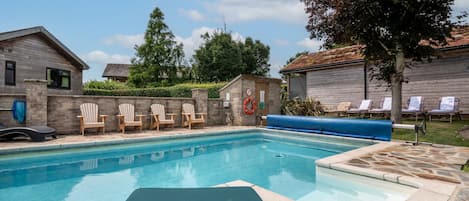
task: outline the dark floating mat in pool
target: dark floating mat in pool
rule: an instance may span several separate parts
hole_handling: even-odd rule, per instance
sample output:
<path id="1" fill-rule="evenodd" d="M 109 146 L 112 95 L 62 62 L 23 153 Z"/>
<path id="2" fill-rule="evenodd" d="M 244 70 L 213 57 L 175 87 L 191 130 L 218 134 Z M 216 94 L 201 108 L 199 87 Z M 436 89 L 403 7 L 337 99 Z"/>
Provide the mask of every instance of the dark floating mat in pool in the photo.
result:
<path id="1" fill-rule="evenodd" d="M 129 197 L 126 201 L 263 201 L 252 188 L 248 187 L 210 187 L 208 188 L 141 188 L 134 191 Z"/>

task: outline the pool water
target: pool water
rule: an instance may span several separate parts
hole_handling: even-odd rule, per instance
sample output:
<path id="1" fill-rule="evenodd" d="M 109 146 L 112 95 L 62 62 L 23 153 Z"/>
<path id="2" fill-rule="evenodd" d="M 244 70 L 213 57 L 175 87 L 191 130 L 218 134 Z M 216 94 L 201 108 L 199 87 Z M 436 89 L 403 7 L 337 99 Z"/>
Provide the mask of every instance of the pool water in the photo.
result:
<path id="1" fill-rule="evenodd" d="M 351 177 L 346 179 L 331 172 L 316 174 L 315 160 L 371 144 L 360 141 L 347 143 L 328 140 L 324 141 L 302 137 L 254 132 L 234 134 L 174 140 L 166 140 L 134 144 L 125 144 L 109 146 L 14 154 L 0 156 L 0 200 L 45 201 L 43 200 L 60 201 L 125 200 L 134 189 L 145 187 L 206 187 L 241 179 L 296 200 L 311 200 L 312 197 L 323 198 L 318 200 L 397 200 L 404 200 L 412 190 L 408 187 L 384 184 L 376 185 L 371 181 L 365 181 Z"/>

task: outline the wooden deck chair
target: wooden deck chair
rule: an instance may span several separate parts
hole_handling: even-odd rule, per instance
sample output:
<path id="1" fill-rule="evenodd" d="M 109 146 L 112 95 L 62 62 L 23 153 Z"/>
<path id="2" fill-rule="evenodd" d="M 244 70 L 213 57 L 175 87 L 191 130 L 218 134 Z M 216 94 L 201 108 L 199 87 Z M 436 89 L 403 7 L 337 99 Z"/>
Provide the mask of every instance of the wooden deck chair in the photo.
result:
<path id="1" fill-rule="evenodd" d="M 384 114 L 382 115 L 386 117 L 386 115 L 390 114 L 392 107 L 392 97 L 386 97 L 382 100 L 381 104 L 381 108 L 378 108 L 372 109 L 369 111 L 370 117 L 371 119 L 373 114 Z"/>
<path id="2" fill-rule="evenodd" d="M 93 103 L 85 103 L 80 105 L 80 107 L 81 115 L 76 117 L 80 119 L 80 131 L 82 135 L 85 135 L 85 129 L 90 128 L 95 128 L 99 129 L 97 130 L 98 132 L 101 128 L 104 135 L 105 131 L 105 122 L 107 115 L 99 115 L 98 117 L 98 105 Z M 97 120 L 100 118 L 101 121 Z"/>
<path id="3" fill-rule="evenodd" d="M 167 113 L 165 113 L 165 108 L 163 105 L 159 104 L 153 104 L 150 106 L 151 110 L 152 120 L 154 120 L 154 122 L 152 122 L 152 129 L 156 127 L 157 129 L 157 131 L 159 131 L 160 125 L 171 125 L 174 129 L 175 119 L 175 114 Z M 168 119 L 165 117 L 169 116 L 170 118 Z"/>
<path id="4" fill-rule="evenodd" d="M 326 115 L 328 112 L 329 114 L 334 113 L 338 115 L 336 116 L 341 116 L 342 114 L 346 114 L 348 110 L 349 110 L 351 106 L 351 102 L 341 102 L 336 106 L 338 107 L 334 110 L 327 110 L 325 111 Z"/>
<path id="5" fill-rule="evenodd" d="M 127 127 L 131 126 L 136 128 L 140 128 L 140 131 L 144 130 L 143 129 L 143 118 L 145 115 L 135 115 L 135 112 L 134 105 L 130 104 L 120 104 L 119 107 L 119 115 L 117 115 L 118 119 L 118 123 L 119 129 L 122 133 L 125 133 L 125 127 Z M 136 116 L 138 117 L 138 120 L 135 119 Z"/>
<path id="6" fill-rule="evenodd" d="M 419 115 L 423 115 L 424 111 L 423 97 L 421 96 L 410 96 L 408 100 L 407 108 L 403 109 L 402 111 L 402 115 L 414 115 L 417 122 Z"/>
<path id="7" fill-rule="evenodd" d="M 447 96 L 445 97 L 441 97 L 439 100 L 439 107 L 440 108 L 429 111 L 429 118 L 430 122 L 432 120 L 432 116 L 449 116 L 450 123 L 452 123 L 453 117 L 454 116 L 458 116 L 461 121 L 463 119 L 459 110 L 460 101 L 459 98 L 457 98 L 453 96 Z"/>
<path id="8" fill-rule="evenodd" d="M 351 114 L 359 114 L 359 115 L 367 113 L 370 109 L 372 104 L 372 100 L 366 99 L 367 100 L 362 100 L 360 105 L 359 108 L 355 108 L 349 109 L 347 112 L 349 118 Z"/>
<path id="9" fill-rule="evenodd" d="M 195 113 L 194 105 L 192 104 L 185 103 L 182 105 L 183 113 L 182 112 L 183 120 L 183 127 L 188 126 L 190 130 L 194 124 L 199 124 L 203 126 L 205 125 L 205 117 L 206 113 Z"/>

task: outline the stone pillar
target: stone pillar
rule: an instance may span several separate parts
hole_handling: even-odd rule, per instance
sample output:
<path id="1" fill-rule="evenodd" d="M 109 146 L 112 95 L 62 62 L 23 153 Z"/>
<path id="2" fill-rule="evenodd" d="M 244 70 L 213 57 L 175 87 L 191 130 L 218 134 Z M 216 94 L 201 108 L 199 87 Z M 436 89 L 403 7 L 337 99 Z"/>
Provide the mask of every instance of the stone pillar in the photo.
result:
<path id="1" fill-rule="evenodd" d="M 26 91 L 26 103 L 27 107 L 26 116 L 26 126 L 47 126 L 47 101 L 48 103 L 47 94 L 47 80 L 29 79 L 24 79 L 24 83 Z"/>
<path id="2" fill-rule="evenodd" d="M 208 90 L 206 89 L 192 89 L 192 98 L 195 99 L 195 105 L 197 114 L 198 113 L 207 113 L 208 115 Z"/>

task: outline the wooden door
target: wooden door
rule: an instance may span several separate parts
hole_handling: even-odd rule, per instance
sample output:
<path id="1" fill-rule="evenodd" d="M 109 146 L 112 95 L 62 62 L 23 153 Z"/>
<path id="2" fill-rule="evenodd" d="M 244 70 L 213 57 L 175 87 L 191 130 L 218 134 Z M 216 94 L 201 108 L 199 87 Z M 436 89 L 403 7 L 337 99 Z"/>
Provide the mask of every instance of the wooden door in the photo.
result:
<path id="1" fill-rule="evenodd" d="M 268 83 L 266 82 L 256 82 L 256 86 L 255 95 L 257 107 L 255 114 L 260 114 L 264 116 L 268 114 L 268 104 L 269 100 L 268 93 L 269 95 L 268 87 Z"/>

